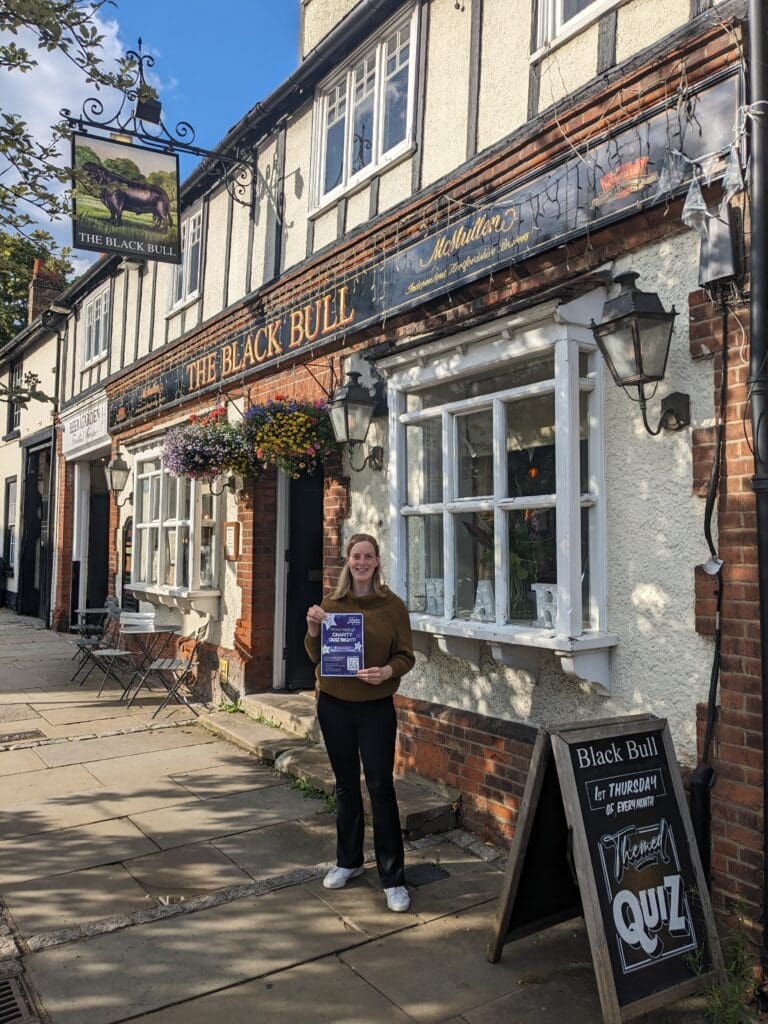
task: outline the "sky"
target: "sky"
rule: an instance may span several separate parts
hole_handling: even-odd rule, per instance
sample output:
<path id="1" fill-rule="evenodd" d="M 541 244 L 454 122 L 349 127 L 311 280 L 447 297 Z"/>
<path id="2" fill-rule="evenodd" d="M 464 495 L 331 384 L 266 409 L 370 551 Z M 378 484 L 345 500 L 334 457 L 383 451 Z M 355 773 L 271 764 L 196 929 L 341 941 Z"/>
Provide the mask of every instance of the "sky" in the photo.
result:
<path id="1" fill-rule="evenodd" d="M 189 122 L 196 131 L 195 144 L 210 150 L 253 105 L 270 94 L 298 65 L 298 16 L 300 0 L 120 0 L 102 9 L 99 28 L 104 35 L 104 55 L 112 61 L 136 46 L 141 36 L 143 52 L 155 57 L 155 66 L 149 74 L 150 83 L 158 89 L 166 125 L 172 130 L 181 119 Z M 45 138 L 49 125 L 58 120 L 58 111 L 65 106 L 77 117 L 86 98 L 97 94 L 104 104 L 106 116 L 119 108 L 119 98 L 87 85 L 75 67 L 64 56 L 33 49 L 40 66 L 27 74 L 3 71 L 0 86 L 0 109 L 23 116 L 35 137 Z M 70 222 L 44 223 L 60 245 L 71 245 Z M 73 251 L 76 272 L 82 272 L 95 258 L 94 254 Z M 197 158 L 181 156 L 181 176 L 183 181 L 196 166 Z M 30 44 L 20 36 L 16 42 Z"/>

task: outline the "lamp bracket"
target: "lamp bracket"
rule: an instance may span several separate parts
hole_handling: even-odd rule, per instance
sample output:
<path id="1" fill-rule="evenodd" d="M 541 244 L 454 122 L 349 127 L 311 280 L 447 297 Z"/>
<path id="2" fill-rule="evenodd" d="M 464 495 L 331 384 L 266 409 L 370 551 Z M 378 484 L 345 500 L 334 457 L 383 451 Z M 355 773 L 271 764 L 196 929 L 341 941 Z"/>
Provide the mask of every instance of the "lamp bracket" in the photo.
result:
<path id="1" fill-rule="evenodd" d="M 352 460 L 354 449 L 360 442 L 349 442 L 349 463 L 351 468 L 356 472 L 362 472 L 368 465 L 372 471 L 379 471 L 383 470 L 384 460 L 384 452 L 383 447 L 377 445 L 372 447 L 360 466 L 355 466 Z"/>
<path id="2" fill-rule="evenodd" d="M 690 401 L 688 393 L 674 392 L 661 399 L 661 413 L 660 422 L 666 429 L 678 431 L 690 425 Z"/>
<path id="3" fill-rule="evenodd" d="M 128 504 L 132 503 L 133 499 L 133 494 L 132 490 L 122 502 L 118 498 L 115 494 L 115 501 L 118 508 L 123 508 Z"/>

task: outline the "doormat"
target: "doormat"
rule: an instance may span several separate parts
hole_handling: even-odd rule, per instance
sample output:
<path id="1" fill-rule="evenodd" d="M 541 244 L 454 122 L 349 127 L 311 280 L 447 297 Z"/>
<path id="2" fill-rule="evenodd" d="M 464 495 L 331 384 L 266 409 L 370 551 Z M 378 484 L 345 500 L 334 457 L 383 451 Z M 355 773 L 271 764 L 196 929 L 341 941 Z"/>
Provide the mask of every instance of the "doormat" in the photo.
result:
<path id="1" fill-rule="evenodd" d="M 12 733 L 0 734 L 0 744 L 4 744 L 13 743 L 18 741 L 41 738 L 45 738 L 45 733 L 40 730 L 33 730 L 23 731 Z M 0 1017 L 0 1024 L 2 1024 L 2 1020 Z"/>
<path id="2" fill-rule="evenodd" d="M 434 863 L 425 864 L 409 865 L 405 870 L 405 878 L 406 884 L 415 888 L 419 888 L 437 881 L 450 877 L 449 872 Z"/>

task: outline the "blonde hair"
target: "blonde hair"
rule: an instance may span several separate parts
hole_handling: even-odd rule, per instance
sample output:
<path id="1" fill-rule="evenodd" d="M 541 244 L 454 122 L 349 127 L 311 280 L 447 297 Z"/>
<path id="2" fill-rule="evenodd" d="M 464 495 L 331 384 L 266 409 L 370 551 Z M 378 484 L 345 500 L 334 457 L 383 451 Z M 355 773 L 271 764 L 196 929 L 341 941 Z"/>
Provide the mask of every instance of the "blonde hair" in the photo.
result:
<path id="1" fill-rule="evenodd" d="M 378 541 L 371 535 L 362 533 L 352 535 L 348 542 L 345 551 L 345 563 L 336 586 L 330 596 L 333 600 L 339 600 L 345 597 L 352 588 L 352 581 L 348 561 L 352 548 L 360 542 L 368 542 L 373 546 L 377 560 L 380 556 Z M 380 566 L 377 564 L 372 577 L 371 584 L 373 592 L 378 596 L 383 596 L 386 591 L 380 572 Z"/>

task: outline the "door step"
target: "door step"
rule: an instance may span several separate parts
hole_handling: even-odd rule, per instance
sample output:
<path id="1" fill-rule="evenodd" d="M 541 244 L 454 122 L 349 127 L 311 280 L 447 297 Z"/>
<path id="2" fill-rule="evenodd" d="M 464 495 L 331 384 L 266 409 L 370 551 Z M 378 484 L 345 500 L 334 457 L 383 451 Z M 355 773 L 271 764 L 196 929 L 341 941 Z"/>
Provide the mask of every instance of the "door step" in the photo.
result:
<path id="1" fill-rule="evenodd" d="M 246 714 L 218 712 L 201 717 L 198 724 L 273 765 L 277 771 L 290 776 L 330 796 L 334 791 L 334 778 L 324 747 L 311 739 L 320 736 L 316 720 L 314 694 L 258 694 L 246 696 L 240 703 Z M 457 826 L 459 791 L 414 774 L 395 778 L 402 828 L 407 838 L 413 840 L 424 836 L 449 831 Z M 366 811 L 370 814 L 370 804 L 364 784 L 362 788 Z"/>

